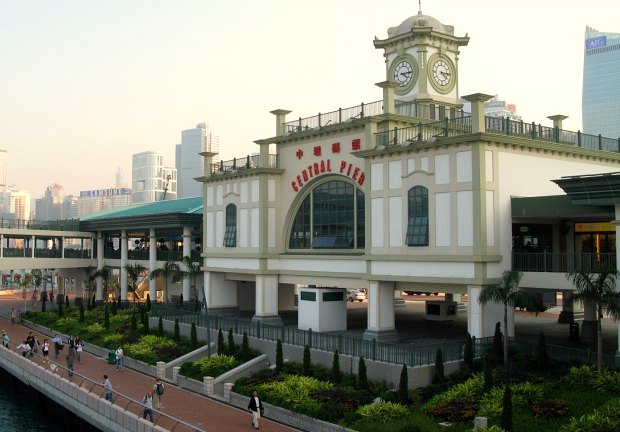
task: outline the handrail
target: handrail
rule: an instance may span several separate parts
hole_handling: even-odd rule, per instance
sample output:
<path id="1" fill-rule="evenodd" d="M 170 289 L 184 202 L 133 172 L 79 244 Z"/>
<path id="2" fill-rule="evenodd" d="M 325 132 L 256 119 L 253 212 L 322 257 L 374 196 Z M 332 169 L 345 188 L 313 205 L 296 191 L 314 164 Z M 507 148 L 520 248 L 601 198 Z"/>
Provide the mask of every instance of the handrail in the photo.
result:
<path id="1" fill-rule="evenodd" d="M 79 231 L 79 219 L 53 220 L 39 220 L 12 218 L 0 218 L 0 228 L 15 229 L 41 230 L 62 231 Z"/>
<path id="2" fill-rule="evenodd" d="M 72 376 L 69 375 L 69 370 L 65 367 L 54 361 L 39 354 L 31 353 L 31 357 L 24 357 L 10 348 L 12 344 L 16 349 L 20 346 L 10 340 L 8 350 L 25 359 L 33 361 L 33 357 L 41 361 L 46 361 L 56 366 L 45 371 L 58 375 L 62 378 L 67 380 L 73 382 L 73 377 L 77 377 L 81 379 L 79 386 L 85 388 L 82 384 L 86 382 L 92 384 L 87 393 L 97 393 L 93 390 L 99 387 L 104 394 L 106 392 L 102 384 L 90 378 L 72 370 Z M 154 425 L 161 425 L 162 419 L 171 421 L 173 424 L 172 428 L 167 430 L 175 431 L 177 427 L 182 426 L 184 430 L 196 432 L 207 432 L 206 430 L 188 423 L 178 418 L 153 408 Z M 138 401 L 123 393 L 113 390 L 113 400 L 111 403 L 121 406 L 119 398 L 127 401 L 127 403 L 123 408 L 124 411 L 129 411 L 129 407 L 134 405 L 140 409 L 135 415 L 140 416 L 144 406 L 143 402 Z M 6 348 L 0 347 L 1 350 Z"/>
<path id="3" fill-rule="evenodd" d="M 572 253 L 566 252 L 562 253 L 554 252 L 522 252 L 512 251 L 512 270 L 531 272 L 565 273 L 576 270 L 591 272 L 601 268 L 607 268 L 611 270 L 616 270 L 616 253 L 590 253 L 576 252 Z"/>

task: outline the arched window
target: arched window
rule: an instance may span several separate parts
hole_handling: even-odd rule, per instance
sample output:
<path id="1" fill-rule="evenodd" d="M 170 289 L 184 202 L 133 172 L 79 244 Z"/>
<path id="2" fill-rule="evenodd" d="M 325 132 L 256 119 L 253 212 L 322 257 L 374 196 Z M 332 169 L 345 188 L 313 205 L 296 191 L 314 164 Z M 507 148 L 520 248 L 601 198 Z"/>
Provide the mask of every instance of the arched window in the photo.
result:
<path id="1" fill-rule="evenodd" d="M 422 186 L 415 186 L 408 191 L 408 224 L 406 238 L 406 244 L 410 246 L 428 246 L 429 242 L 428 209 L 428 189 Z"/>
<path id="2" fill-rule="evenodd" d="M 230 204 L 226 206 L 226 210 L 225 229 L 223 245 L 226 247 L 236 247 L 237 218 L 237 208 L 235 204 Z"/>
<path id="3" fill-rule="evenodd" d="M 363 192 L 350 182 L 336 180 L 332 180 L 319 185 L 308 194 L 299 207 L 293 221 L 289 241 L 289 248 L 294 249 L 361 249 L 365 248 L 365 205 Z"/>

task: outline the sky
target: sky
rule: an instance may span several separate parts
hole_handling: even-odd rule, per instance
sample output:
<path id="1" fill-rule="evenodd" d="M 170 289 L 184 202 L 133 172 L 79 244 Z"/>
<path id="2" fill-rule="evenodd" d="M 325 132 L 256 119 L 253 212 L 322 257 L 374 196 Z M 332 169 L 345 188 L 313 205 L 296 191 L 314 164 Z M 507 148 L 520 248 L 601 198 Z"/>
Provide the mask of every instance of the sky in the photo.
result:
<path id="1" fill-rule="evenodd" d="M 163 152 L 165 166 L 174 166 L 175 145 L 180 143 L 181 131 L 204 121 L 219 139 L 220 158 L 227 160 L 259 151 L 254 141 L 275 136 L 275 117 L 268 112 L 275 109 L 292 110 L 286 120 L 311 116 L 382 99 L 382 91 L 374 84 L 387 78 L 382 51 L 373 47 L 373 38 L 387 39 L 387 29 L 418 13 L 419 3 L 412 0 L 0 0 L 0 149 L 8 151 L 8 183 L 39 198 L 49 184 L 60 183 L 67 193 L 114 187 L 116 169 L 121 168 L 130 185 L 132 155 L 144 151 Z M 461 47 L 459 65 L 460 96 L 478 92 L 494 95 L 515 104 L 524 121 L 553 125 L 547 116 L 565 114 L 564 129 L 580 131 L 584 38 L 586 24 L 604 32 L 619 32 L 620 0 L 422 0 L 422 12 L 454 27 L 456 36 L 470 36 L 469 46 Z"/>

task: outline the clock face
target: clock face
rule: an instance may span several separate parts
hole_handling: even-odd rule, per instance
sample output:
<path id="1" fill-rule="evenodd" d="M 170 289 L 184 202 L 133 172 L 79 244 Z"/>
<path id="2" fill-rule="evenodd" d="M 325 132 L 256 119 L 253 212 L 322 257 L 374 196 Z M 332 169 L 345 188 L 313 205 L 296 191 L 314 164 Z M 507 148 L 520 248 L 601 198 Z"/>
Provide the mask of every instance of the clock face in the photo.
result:
<path id="1" fill-rule="evenodd" d="M 449 85 L 452 80 L 452 76 L 453 72 L 450 65 L 442 59 L 438 59 L 440 60 L 435 61 L 432 67 L 432 74 L 433 78 L 438 85 L 445 87 Z"/>
<path id="2" fill-rule="evenodd" d="M 393 77 L 395 82 L 399 83 L 400 87 L 404 87 L 410 83 L 413 77 L 413 69 L 412 65 L 408 62 L 403 60 L 397 63 L 395 68 Z"/>

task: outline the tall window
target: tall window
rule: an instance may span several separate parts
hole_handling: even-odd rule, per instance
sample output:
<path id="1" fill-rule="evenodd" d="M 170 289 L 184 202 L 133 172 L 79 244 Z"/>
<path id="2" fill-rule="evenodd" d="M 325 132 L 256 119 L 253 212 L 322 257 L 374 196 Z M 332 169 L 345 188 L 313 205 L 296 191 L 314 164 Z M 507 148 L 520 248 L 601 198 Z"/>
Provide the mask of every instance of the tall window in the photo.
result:
<path id="1" fill-rule="evenodd" d="M 230 204 L 226 206 L 226 212 L 224 240 L 223 245 L 226 247 L 236 247 L 237 218 L 237 208 L 235 204 Z"/>
<path id="2" fill-rule="evenodd" d="M 429 229 L 428 224 L 428 189 L 422 186 L 415 186 L 408 191 L 408 224 L 406 238 L 406 244 L 410 246 L 428 246 L 429 242 L 429 238 L 428 233 Z"/>
<path id="3" fill-rule="evenodd" d="M 294 249 L 363 249 L 365 245 L 365 205 L 363 192 L 354 185 L 345 181 L 333 180 L 321 184 L 312 190 L 302 202 L 293 221 L 289 242 L 289 248 Z"/>

